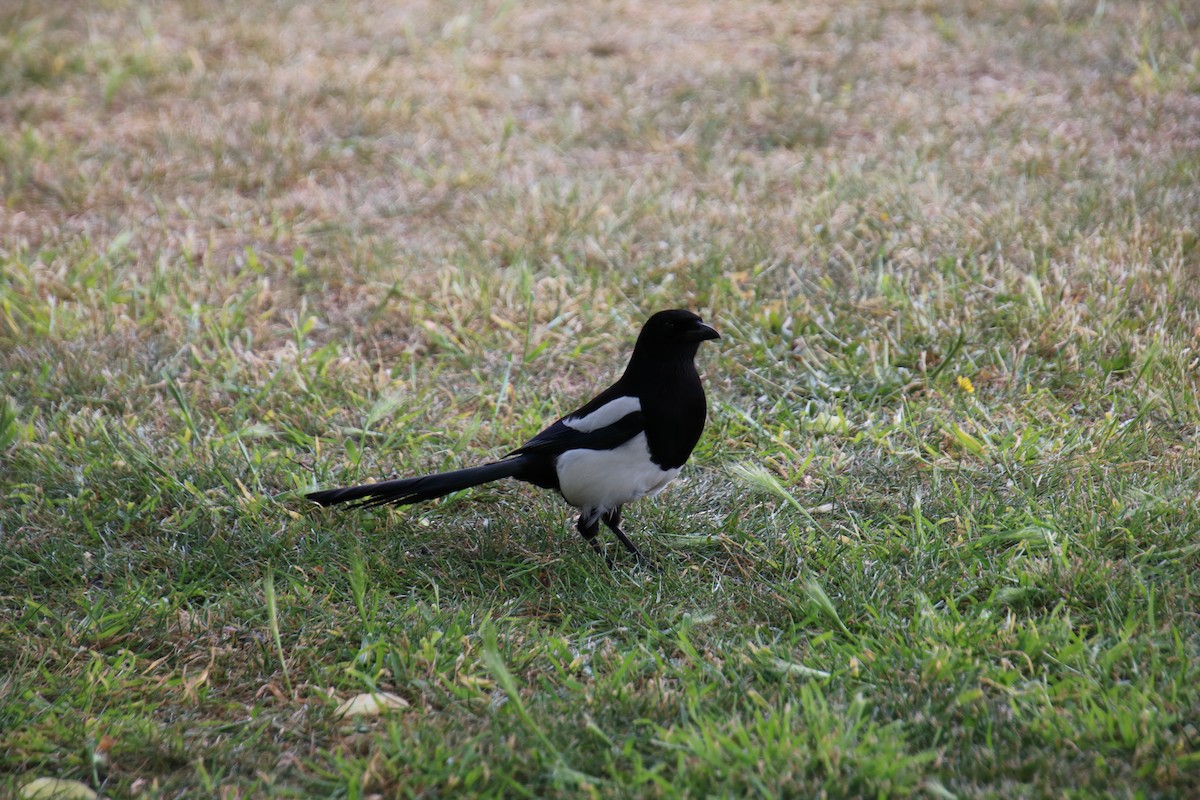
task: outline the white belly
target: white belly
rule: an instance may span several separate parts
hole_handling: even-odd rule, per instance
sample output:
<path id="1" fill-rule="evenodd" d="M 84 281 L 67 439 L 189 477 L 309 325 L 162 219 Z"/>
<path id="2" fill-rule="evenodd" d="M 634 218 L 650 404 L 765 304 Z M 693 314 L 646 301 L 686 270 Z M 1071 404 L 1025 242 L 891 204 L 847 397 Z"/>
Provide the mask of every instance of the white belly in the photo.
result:
<path id="1" fill-rule="evenodd" d="M 641 498 L 656 495 L 680 473 L 679 468 L 665 470 L 652 462 L 644 432 L 616 449 L 610 450 L 574 450 L 563 453 L 555 461 L 562 496 L 576 508 L 607 511 Z"/>

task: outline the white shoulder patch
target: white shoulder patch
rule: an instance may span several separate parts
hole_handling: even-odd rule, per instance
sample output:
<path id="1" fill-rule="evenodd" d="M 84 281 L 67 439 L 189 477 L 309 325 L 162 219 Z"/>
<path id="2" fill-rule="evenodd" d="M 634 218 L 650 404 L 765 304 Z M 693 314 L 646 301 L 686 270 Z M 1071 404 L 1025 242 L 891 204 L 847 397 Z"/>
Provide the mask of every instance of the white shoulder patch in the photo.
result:
<path id="1" fill-rule="evenodd" d="M 563 419 L 563 424 L 585 434 L 612 424 L 630 414 L 641 410 L 640 400 L 636 397 L 630 396 L 623 396 L 609 402 L 583 417 L 568 417 Z"/>

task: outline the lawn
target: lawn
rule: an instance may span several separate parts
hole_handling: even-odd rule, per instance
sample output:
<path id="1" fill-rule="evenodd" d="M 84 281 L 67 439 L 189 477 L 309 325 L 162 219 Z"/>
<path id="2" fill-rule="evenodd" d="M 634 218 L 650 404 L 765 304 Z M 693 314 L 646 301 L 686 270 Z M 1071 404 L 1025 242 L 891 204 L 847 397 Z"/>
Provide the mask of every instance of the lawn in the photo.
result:
<path id="1" fill-rule="evenodd" d="M 1200 797 L 1200 6 L 1171 0 L 931 0 L 635 3 L 111 0 L 97 3 L 7 2 L 0 24 L 0 797 L 39 777 L 67 779 L 109 797 Z M 659 569 L 622 559 L 611 572 L 577 535 L 561 499 L 516 483 L 495 484 L 418 507 L 349 512 L 312 508 L 304 490 L 478 463 L 502 455 L 615 378 L 645 317 L 670 306 L 695 308 L 724 335 L 700 351 L 710 423 L 681 480 L 660 497 L 627 508 L 625 529 Z M 338 705 L 366 692 L 394 697 L 384 714 L 340 715 Z"/>

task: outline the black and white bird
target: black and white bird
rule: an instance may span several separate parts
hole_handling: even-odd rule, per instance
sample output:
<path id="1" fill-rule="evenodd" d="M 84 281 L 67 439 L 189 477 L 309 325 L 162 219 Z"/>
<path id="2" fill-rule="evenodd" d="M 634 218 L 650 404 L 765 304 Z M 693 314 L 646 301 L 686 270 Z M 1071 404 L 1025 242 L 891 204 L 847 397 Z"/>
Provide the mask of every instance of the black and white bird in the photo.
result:
<path id="1" fill-rule="evenodd" d="M 644 561 L 641 553 L 620 528 L 623 505 L 657 494 L 675 479 L 701 436 L 706 417 L 706 397 L 694 362 L 701 341 L 721 338 L 717 331 L 688 310 L 665 310 L 652 315 L 641 330 L 625 372 L 617 382 L 577 410 L 558 420 L 499 461 L 449 472 L 309 493 L 307 498 L 325 507 L 348 502 L 358 507 L 413 504 L 507 477 L 558 491 L 567 502 L 581 511 L 576 527 L 584 539 L 603 555 L 597 536 L 601 520 L 632 555 Z"/>

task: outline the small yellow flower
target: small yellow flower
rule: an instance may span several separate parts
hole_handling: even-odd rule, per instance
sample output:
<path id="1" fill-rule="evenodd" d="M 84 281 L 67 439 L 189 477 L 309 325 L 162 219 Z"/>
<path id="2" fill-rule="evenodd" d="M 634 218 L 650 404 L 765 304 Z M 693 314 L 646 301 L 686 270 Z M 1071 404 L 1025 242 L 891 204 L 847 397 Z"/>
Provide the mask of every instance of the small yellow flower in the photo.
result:
<path id="1" fill-rule="evenodd" d="M 973 383 L 968 377 L 959 375 L 957 378 L 957 384 L 962 391 L 970 395 L 974 395 L 975 389 Z"/>

